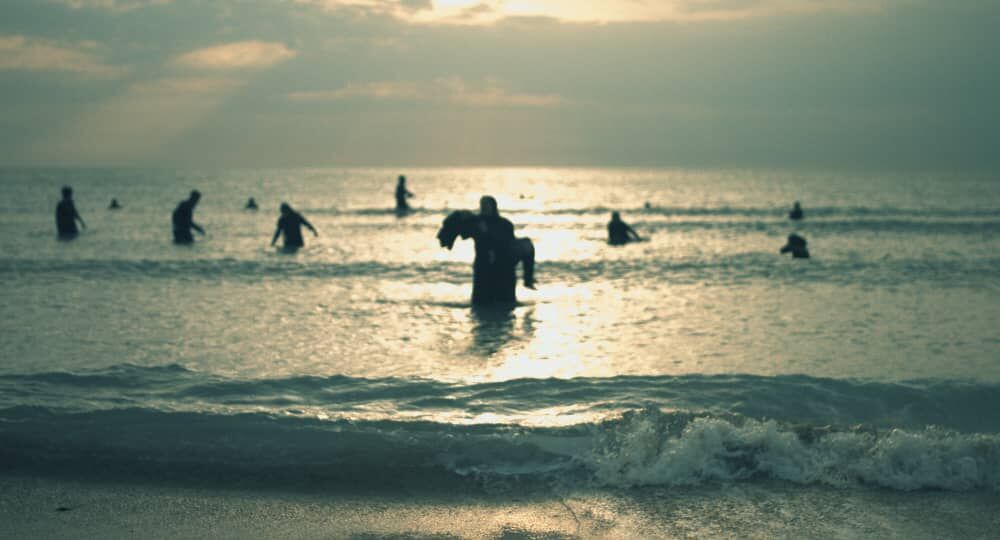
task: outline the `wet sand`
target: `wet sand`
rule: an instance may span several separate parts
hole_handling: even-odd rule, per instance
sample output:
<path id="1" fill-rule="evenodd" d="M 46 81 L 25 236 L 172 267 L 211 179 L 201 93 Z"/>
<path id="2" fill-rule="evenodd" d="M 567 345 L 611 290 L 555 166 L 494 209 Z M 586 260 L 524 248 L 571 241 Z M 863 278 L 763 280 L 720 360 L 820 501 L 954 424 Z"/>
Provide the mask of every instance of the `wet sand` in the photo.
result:
<path id="1" fill-rule="evenodd" d="M 528 494 L 430 494 L 408 491 L 365 494 L 215 489 L 127 483 L 109 483 L 7 475 L 0 477 L 0 537 L 7 538 L 475 538 L 896 538 L 992 538 L 1000 528 L 1000 494 L 931 492 L 907 493 L 757 484 L 687 488 Z"/>

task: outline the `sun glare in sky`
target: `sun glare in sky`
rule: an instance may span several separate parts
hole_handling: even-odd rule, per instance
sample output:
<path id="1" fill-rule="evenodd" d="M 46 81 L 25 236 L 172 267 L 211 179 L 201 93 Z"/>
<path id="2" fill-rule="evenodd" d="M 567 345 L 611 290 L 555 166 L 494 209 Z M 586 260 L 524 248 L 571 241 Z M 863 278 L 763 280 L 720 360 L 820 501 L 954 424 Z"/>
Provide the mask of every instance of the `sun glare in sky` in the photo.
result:
<path id="1" fill-rule="evenodd" d="M 655 19 L 677 14 L 677 10 L 670 3 L 648 4 L 638 4 L 631 2 L 583 2 L 571 0 L 516 0 L 485 2 L 474 0 L 438 0 L 433 3 L 433 9 L 421 11 L 416 14 L 415 19 L 424 22 L 454 22 L 477 23 L 490 22 L 506 17 L 547 17 L 570 21 L 611 21 Z"/>
<path id="2" fill-rule="evenodd" d="M 839 11 L 850 11 L 879 9 L 883 1 L 857 2 L 851 0 L 835 3 L 824 3 L 774 0 L 757 2 L 682 0 L 663 0 L 655 2 L 644 2 L 631 0 L 613 0 L 594 2 L 575 0 L 495 0 L 491 1 L 467 0 L 436 0 L 430 9 L 417 10 L 411 17 L 418 22 L 443 22 L 472 24 L 493 22 L 506 17 L 545 17 L 571 22 L 592 22 L 603 23 L 633 21 L 692 20 L 713 20 L 736 19 L 756 15 L 785 12 L 806 12 L 830 10 Z"/>

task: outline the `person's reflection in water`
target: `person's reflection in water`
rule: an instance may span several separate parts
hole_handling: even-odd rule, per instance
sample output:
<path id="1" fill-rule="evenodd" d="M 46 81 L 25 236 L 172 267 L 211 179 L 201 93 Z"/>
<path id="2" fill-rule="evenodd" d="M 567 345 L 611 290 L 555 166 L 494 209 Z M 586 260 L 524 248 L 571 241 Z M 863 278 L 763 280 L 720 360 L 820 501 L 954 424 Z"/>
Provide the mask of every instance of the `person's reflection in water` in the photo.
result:
<path id="1" fill-rule="evenodd" d="M 62 200 L 57 204 L 55 215 L 58 237 L 63 240 L 69 240 L 75 238 L 78 234 L 77 223 L 78 221 L 81 227 L 86 228 L 85 222 L 76 210 L 73 198 L 73 192 L 71 187 L 65 186 L 61 190 Z"/>
<path id="2" fill-rule="evenodd" d="M 515 313 L 514 305 L 493 305 L 491 306 L 473 306 L 471 314 L 473 323 L 471 352 L 484 357 L 490 357 L 500 352 L 514 342 L 523 341 L 529 341 L 534 331 L 533 310 L 529 310 L 519 317 Z M 520 318 L 520 332 L 516 327 L 516 322 Z"/>
<path id="3" fill-rule="evenodd" d="M 191 233 L 192 229 L 203 235 L 205 234 L 205 230 L 193 221 L 193 212 L 199 201 L 201 196 L 199 191 L 193 190 L 190 194 L 188 199 L 180 202 L 172 214 L 172 220 L 174 240 L 175 244 L 190 244 L 194 242 L 193 234 Z"/>
<path id="4" fill-rule="evenodd" d="M 473 339 L 472 350 L 476 354 L 484 356 L 492 356 L 498 352 L 513 339 L 514 325 L 516 318 L 512 305 L 481 305 L 472 307 L 472 316 L 473 322 L 472 335 Z"/>
<path id="5" fill-rule="evenodd" d="M 317 230 L 300 214 L 293 209 L 288 204 L 283 202 L 280 206 L 281 217 L 277 220 L 277 226 L 271 242 L 272 247 L 276 242 L 279 236 L 283 234 L 283 249 L 290 252 L 294 251 L 304 246 L 304 242 L 301 230 L 302 226 L 307 227 L 315 236 L 319 236 Z"/>

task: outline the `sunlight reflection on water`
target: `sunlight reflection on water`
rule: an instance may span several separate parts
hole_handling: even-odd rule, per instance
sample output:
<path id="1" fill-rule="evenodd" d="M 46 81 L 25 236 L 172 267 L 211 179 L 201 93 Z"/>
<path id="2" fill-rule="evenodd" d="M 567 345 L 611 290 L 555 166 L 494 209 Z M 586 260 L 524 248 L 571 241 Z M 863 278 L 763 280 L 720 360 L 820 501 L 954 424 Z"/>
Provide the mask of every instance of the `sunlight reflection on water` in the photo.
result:
<path id="1" fill-rule="evenodd" d="M 407 172 L 417 212 L 399 219 L 389 209 L 396 170 L 341 170 L 181 172 L 52 171 L 33 176 L 5 173 L 0 200 L 0 227 L 26 233 L 0 236 L 5 289 L 0 314 L 6 322 L 0 353 L 8 370 L 72 369 L 130 363 L 153 365 L 176 363 L 204 371 L 251 377 L 304 374 L 490 381 L 518 378 L 701 373 L 804 373 L 823 376 L 890 378 L 985 376 L 1000 380 L 993 326 L 1000 316 L 995 273 L 999 238 L 996 184 L 975 177 L 919 178 L 788 172 L 570 169 L 419 169 Z M 449 208 L 474 208 L 483 193 L 493 193 L 520 236 L 532 237 L 538 253 L 538 291 L 518 289 L 521 305 L 508 315 L 484 318 L 468 309 L 473 245 L 462 240 L 449 252 L 438 245 L 434 233 Z M 268 247 L 280 200 L 290 200 L 321 232 L 295 255 L 282 255 Z M 169 244 L 169 213 L 176 201 L 195 185 L 205 194 L 197 216 L 210 234 L 186 250 Z M 51 202 L 61 184 L 73 184 L 89 231 L 70 244 L 52 241 Z M 618 208 L 648 241 L 615 249 L 604 243 L 609 210 Z M 804 264 L 779 257 L 776 251 L 793 228 L 807 235 L 815 257 Z M 808 219 L 792 226 L 785 217 L 789 200 L 805 199 Z M 126 206 L 116 213 L 102 211 L 111 192 Z M 261 205 L 259 213 L 244 212 L 241 205 L 251 193 Z"/>

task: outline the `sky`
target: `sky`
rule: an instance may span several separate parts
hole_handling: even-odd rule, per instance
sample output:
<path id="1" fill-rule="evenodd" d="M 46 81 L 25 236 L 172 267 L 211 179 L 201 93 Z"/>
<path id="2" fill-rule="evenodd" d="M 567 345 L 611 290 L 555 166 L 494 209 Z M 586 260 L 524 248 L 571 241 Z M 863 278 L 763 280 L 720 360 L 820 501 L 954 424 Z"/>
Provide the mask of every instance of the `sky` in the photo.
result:
<path id="1" fill-rule="evenodd" d="M 318 167 L 323 166 L 613 166 L 934 169 L 1000 170 L 1000 2 L 993 0 L 12 0 L 0 4 L 0 166 Z"/>

